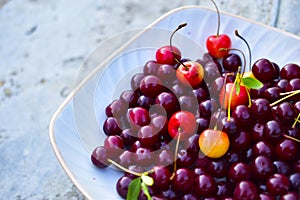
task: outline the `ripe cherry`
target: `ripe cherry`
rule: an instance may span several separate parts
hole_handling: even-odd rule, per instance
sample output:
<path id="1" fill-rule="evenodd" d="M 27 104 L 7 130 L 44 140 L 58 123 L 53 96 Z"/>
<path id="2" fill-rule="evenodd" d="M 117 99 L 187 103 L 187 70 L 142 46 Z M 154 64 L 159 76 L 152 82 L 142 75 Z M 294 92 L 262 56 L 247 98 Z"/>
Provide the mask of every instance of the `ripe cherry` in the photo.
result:
<path id="1" fill-rule="evenodd" d="M 178 111 L 172 115 L 169 121 L 168 128 L 169 133 L 172 138 L 176 138 L 180 133 L 180 139 L 186 139 L 188 138 L 196 132 L 196 120 L 195 116 L 191 112 L 185 111 Z"/>
<path id="2" fill-rule="evenodd" d="M 217 33 L 218 34 L 209 36 L 206 41 L 206 46 L 208 51 L 211 56 L 218 58 L 222 58 L 228 55 L 228 49 L 232 48 L 231 47 L 231 40 L 228 35 L 224 34 L 219 34 L 220 24 L 220 13 L 216 4 L 213 0 L 211 0 L 215 7 L 218 15 L 218 24 Z"/>
<path id="3" fill-rule="evenodd" d="M 199 146 L 201 151 L 207 156 L 211 158 L 218 158 L 224 155 L 227 151 L 229 147 L 229 143 L 230 143 L 228 135 L 224 132 L 219 130 L 208 129 L 201 133 L 201 134 L 199 137 Z"/>
<path id="4" fill-rule="evenodd" d="M 234 83 L 226 83 L 225 87 L 223 87 L 220 93 L 219 101 L 221 105 L 223 105 L 224 108 L 228 108 L 229 100 L 230 102 L 230 108 L 233 109 L 239 105 L 247 105 L 248 101 L 248 99 L 247 90 L 245 86 L 240 85 L 240 91 L 238 95 L 236 91 L 236 85 L 235 87 Z M 225 96 L 225 100 L 224 98 Z"/>
<path id="5" fill-rule="evenodd" d="M 195 88 L 200 85 L 204 77 L 204 70 L 202 66 L 197 62 L 187 61 L 180 65 L 176 71 L 176 75 L 179 81 L 183 84 L 187 86 L 191 86 L 191 87 Z"/>
<path id="6" fill-rule="evenodd" d="M 227 50 L 220 50 L 223 49 L 227 49 L 231 48 L 231 39 L 226 34 L 222 34 L 220 35 L 213 35 L 209 37 L 208 38 L 206 42 L 206 46 L 208 50 L 209 53 L 213 56 L 217 58 L 222 58 L 229 54 Z"/>
<path id="7" fill-rule="evenodd" d="M 160 47 L 156 52 L 156 59 L 158 63 L 163 64 L 175 65 L 178 62 L 176 61 L 181 59 L 181 53 L 179 49 L 174 46 L 170 47 L 172 46 L 167 45 L 167 46 Z"/>

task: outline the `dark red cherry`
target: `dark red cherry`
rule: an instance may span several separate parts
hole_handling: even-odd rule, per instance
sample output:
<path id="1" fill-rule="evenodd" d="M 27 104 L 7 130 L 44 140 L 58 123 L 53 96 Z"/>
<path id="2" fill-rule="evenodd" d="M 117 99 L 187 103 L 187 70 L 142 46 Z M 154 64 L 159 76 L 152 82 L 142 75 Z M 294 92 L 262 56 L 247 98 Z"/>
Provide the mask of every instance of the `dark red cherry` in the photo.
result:
<path id="1" fill-rule="evenodd" d="M 109 155 L 111 155 L 113 157 L 120 155 L 123 151 L 124 147 L 124 143 L 122 138 L 121 137 L 116 135 L 111 135 L 113 136 L 108 136 L 104 141 L 104 148 L 107 149 Z"/>
<path id="2" fill-rule="evenodd" d="M 108 160 L 107 160 L 109 157 L 107 149 L 102 146 L 98 146 L 100 147 L 96 147 L 93 151 L 91 156 L 91 160 L 94 165 L 100 168 L 106 168 L 109 164 Z"/>
<path id="3" fill-rule="evenodd" d="M 254 175 L 256 180 L 264 181 L 272 175 L 275 171 L 275 167 L 270 158 L 266 156 L 259 156 L 255 158 L 251 164 L 251 169 L 252 175 Z"/>
<path id="4" fill-rule="evenodd" d="M 214 196 L 214 195 L 217 191 L 217 187 L 215 182 L 213 178 L 213 177 L 208 174 L 204 174 L 196 176 L 195 181 L 195 189 L 196 193 L 200 195 L 201 196 L 206 197 L 210 197 Z"/>
<path id="5" fill-rule="evenodd" d="M 296 192 L 290 192 L 286 194 L 282 196 L 281 196 L 279 200 L 299 200 L 300 199 L 300 195 L 298 191 L 298 193 Z"/>
<path id="6" fill-rule="evenodd" d="M 168 168 L 164 166 L 154 166 L 153 169 L 153 173 L 150 174 L 154 181 L 154 185 L 153 185 L 156 189 L 160 191 L 168 189 L 170 182 L 171 173 L 170 172 Z"/>
<path id="7" fill-rule="evenodd" d="M 247 180 L 245 180 L 236 184 L 233 194 L 235 200 L 253 200 L 258 198 L 258 194 L 256 186 L 251 182 Z"/>
<path id="8" fill-rule="evenodd" d="M 268 60 L 264 58 L 258 60 L 253 64 L 252 68 L 252 72 L 255 77 L 262 82 L 269 82 L 273 80 L 275 76 L 276 71 L 272 63 Z"/>
<path id="9" fill-rule="evenodd" d="M 283 80 L 284 79 L 290 80 L 294 78 L 299 78 L 300 76 L 300 66 L 296 64 L 290 63 L 292 64 L 286 64 L 280 71 L 280 76 Z"/>
<path id="10" fill-rule="evenodd" d="M 289 192 L 290 184 L 288 177 L 282 174 L 275 173 L 277 174 L 274 174 L 270 177 L 268 179 L 266 183 L 267 189 L 267 191 L 271 194 L 276 196 L 279 195 L 284 195 Z"/>
<path id="11" fill-rule="evenodd" d="M 276 155 L 281 159 L 290 161 L 292 160 L 299 159 L 299 150 L 297 142 L 294 141 L 289 139 L 283 139 L 277 143 L 276 146 Z"/>
<path id="12" fill-rule="evenodd" d="M 158 142 L 159 136 L 157 133 L 156 129 L 151 125 L 147 125 L 142 127 L 141 127 L 138 132 L 138 139 L 141 143 L 142 146 L 151 148 L 152 146 Z"/>
<path id="13" fill-rule="evenodd" d="M 120 177 L 118 181 L 117 180 L 116 189 L 117 191 L 120 196 L 125 199 L 127 195 L 128 191 L 129 185 L 133 179 L 125 175 L 121 177 Z"/>
<path id="14" fill-rule="evenodd" d="M 139 88 L 141 80 L 146 76 L 142 73 L 138 73 L 134 75 L 131 80 L 131 89 L 133 90 L 137 90 Z"/>
<path id="15" fill-rule="evenodd" d="M 149 165 L 153 164 L 154 159 L 150 149 L 148 148 L 141 147 L 137 148 L 137 149 L 134 154 L 134 159 L 137 165 L 145 167 L 151 166 Z"/>
<path id="16" fill-rule="evenodd" d="M 180 168 L 176 170 L 175 175 L 172 181 L 172 185 L 176 190 L 181 192 L 186 193 L 193 191 L 194 185 L 194 175 L 189 169 L 185 168 Z"/>
<path id="17" fill-rule="evenodd" d="M 249 107 L 245 105 L 239 105 L 233 110 L 232 115 L 232 117 L 234 117 L 236 121 L 238 128 L 242 130 L 246 130 L 252 127 L 251 125 L 252 125 L 254 121 L 251 111 Z"/>
<path id="18" fill-rule="evenodd" d="M 251 170 L 248 164 L 247 164 L 243 162 L 237 162 L 230 166 L 228 173 L 228 177 L 231 182 L 233 182 L 237 183 L 243 180 L 248 180 L 250 178 L 251 174 Z"/>
<path id="19" fill-rule="evenodd" d="M 104 121 L 103 128 L 104 133 L 108 136 L 115 135 L 119 135 L 122 131 L 121 126 L 121 122 L 117 118 L 111 117 L 109 117 Z"/>
<path id="20" fill-rule="evenodd" d="M 259 121 L 265 122 L 272 116 L 271 113 L 271 108 L 269 103 L 266 99 L 261 98 L 254 100 L 254 101 L 251 106 L 251 110 L 254 118 Z"/>
<path id="21" fill-rule="evenodd" d="M 143 67 L 144 76 L 147 75 L 155 75 L 156 77 L 158 69 L 161 64 L 154 60 L 151 60 L 145 63 L 144 68 Z"/>
<path id="22" fill-rule="evenodd" d="M 162 92 L 156 97 L 155 102 L 157 104 L 163 107 L 165 110 L 168 116 L 170 116 L 175 112 L 179 110 L 179 103 L 177 98 L 173 93 L 167 92 Z"/>
<path id="23" fill-rule="evenodd" d="M 231 53 L 229 54 L 223 58 L 222 62 L 223 66 L 226 71 L 236 72 L 238 69 L 238 67 L 242 66 L 242 62 L 240 56 L 234 53 Z"/>
<path id="24" fill-rule="evenodd" d="M 140 88 L 141 92 L 147 96 L 153 97 L 154 98 L 159 94 L 165 90 L 165 86 L 164 88 L 162 81 L 156 76 L 152 75 L 147 75 L 141 80 L 140 84 Z"/>

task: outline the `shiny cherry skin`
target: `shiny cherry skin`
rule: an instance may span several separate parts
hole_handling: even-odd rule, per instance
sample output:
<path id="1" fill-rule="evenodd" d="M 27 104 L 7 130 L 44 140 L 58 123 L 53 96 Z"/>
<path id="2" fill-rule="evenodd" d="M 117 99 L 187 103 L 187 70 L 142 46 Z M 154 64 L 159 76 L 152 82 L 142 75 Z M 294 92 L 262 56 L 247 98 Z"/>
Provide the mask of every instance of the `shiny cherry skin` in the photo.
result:
<path id="1" fill-rule="evenodd" d="M 233 110 L 232 115 L 232 116 L 236 121 L 236 123 L 239 129 L 242 130 L 246 130 L 252 127 L 254 120 L 251 111 L 249 107 L 245 105 L 239 105 Z"/>
<path id="2" fill-rule="evenodd" d="M 128 191 L 129 185 L 133 179 L 132 178 L 125 175 L 121 177 L 120 177 L 118 181 L 117 180 L 116 189 L 117 191 L 120 196 L 125 199 L 127 195 Z"/>
<path id="3" fill-rule="evenodd" d="M 159 94 L 165 90 L 165 86 L 164 88 L 162 81 L 156 76 L 152 75 L 148 75 L 141 79 L 140 86 L 140 90 L 144 95 L 149 96 L 154 98 Z"/>
<path id="4" fill-rule="evenodd" d="M 181 53 L 179 49 L 177 47 L 173 46 L 172 47 L 167 45 L 167 46 L 160 47 L 156 52 L 156 59 L 158 63 L 163 64 L 175 65 L 177 63 L 176 59 L 179 60 L 181 59 Z"/>
<path id="5" fill-rule="evenodd" d="M 217 130 L 209 129 L 208 129 L 201 133 L 201 134 L 199 137 L 199 146 L 201 151 L 207 156 L 211 158 L 218 158 L 224 155 L 227 151 L 229 147 L 229 143 L 230 143 L 228 135 L 225 132 Z"/>
<path id="6" fill-rule="evenodd" d="M 217 187 L 215 182 L 213 178 L 213 177 L 208 174 L 204 174 L 196 176 L 195 181 L 195 189 L 196 193 L 200 195 L 201 196 L 206 197 L 210 197 L 214 195 L 217 191 Z"/>
<path id="7" fill-rule="evenodd" d="M 193 172 L 186 168 L 180 168 L 175 171 L 175 175 L 173 179 L 172 180 L 172 185 L 177 191 L 181 191 L 182 192 L 187 193 L 192 191 L 194 187 L 194 176 Z"/>
<path id="8" fill-rule="evenodd" d="M 179 103 L 178 99 L 173 93 L 169 92 L 162 92 L 156 97 L 154 102 L 159 105 L 163 107 L 165 110 L 168 116 L 170 116 L 174 113 L 179 110 Z"/>
<path id="9" fill-rule="evenodd" d="M 238 69 L 238 67 L 242 66 L 242 62 L 240 57 L 239 55 L 234 53 L 231 53 L 227 55 L 223 58 L 222 62 L 223 66 L 226 71 L 236 72 Z"/>
<path id="10" fill-rule="evenodd" d="M 144 126 L 149 124 L 151 120 L 149 114 L 148 110 L 144 108 L 140 107 L 134 107 L 136 108 L 132 108 L 128 109 L 127 116 L 128 120 L 130 123 L 132 127 L 132 128 L 136 128 Z"/>
<path id="11" fill-rule="evenodd" d="M 235 87 L 233 83 L 226 83 L 225 87 L 223 87 L 220 93 L 219 102 L 221 106 L 222 104 L 224 108 L 228 108 L 229 101 L 230 97 L 230 93 L 232 96 L 231 95 L 231 99 L 230 108 L 233 109 L 239 105 L 247 105 L 248 101 L 248 97 L 245 86 L 240 85 L 240 90 L 239 94 L 236 94 L 236 85 Z M 225 96 L 225 100 L 222 99 L 224 99 L 224 94 Z M 224 105 L 223 102 L 223 100 L 224 101 Z M 232 90 L 232 94 L 231 93 Z"/>
<path id="12" fill-rule="evenodd" d="M 98 146 L 100 147 L 96 147 L 93 151 L 91 156 L 91 160 L 94 165 L 100 168 L 106 168 L 109 164 L 110 163 L 106 160 L 109 158 L 108 151 L 107 149 L 102 146 Z"/>
<path id="13" fill-rule="evenodd" d="M 290 184 L 288 177 L 282 174 L 280 174 L 276 173 L 269 177 L 266 183 L 267 189 L 267 191 L 271 194 L 276 196 L 279 195 L 284 195 L 289 192 Z"/>
<path id="14" fill-rule="evenodd" d="M 204 77 L 204 70 L 201 64 L 197 62 L 189 61 L 187 61 L 180 65 L 176 71 L 176 75 L 179 81 L 183 84 L 190 87 L 195 88 L 199 86 L 202 81 Z"/>
<path id="15" fill-rule="evenodd" d="M 168 128 L 169 133 L 172 138 L 177 138 L 180 133 L 180 139 L 183 140 L 187 139 L 188 138 L 196 132 L 196 125 L 197 125 L 195 116 L 191 112 L 185 111 L 178 111 L 172 115 L 169 121 Z"/>
<path id="16" fill-rule="evenodd" d="M 161 166 L 154 166 L 153 169 L 153 173 L 150 174 L 154 181 L 154 185 L 153 186 L 158 190 L 164 190 L 168 189 L 170 183 L 170 179 L 171 175 L 170 171 L 167 167 Z"/>
<path id="17" fill-rule="evenodd" d="M 225 34 L 222 34 L 218 35 L 212 35 L 207 38 L 206 42 L 206 46 L 208 51 L 210 55 L 216 58 L 222 58 L 228 55 L 228 50 L 219 50 L 222 49 L 227 49 L 231 48 L 231 40 L 229 36 Z"/>
<path id="18" fill-rule="evenodd" d="M 276 70 L 272 63 L 268 59 L 262 58 L 261 58 L 254 63 L 252 67 L 252 72 L 255 77 L 262 82 L 267 83 L 265 82 L 269 82 L 273 80 L 276 72 Z"/>
<path id="19" fill-rule="evenodd" d="M 147 125 L 142 127 L 141 127 L 138 132 L 138 139 L 141 143 L 142 146 L 151 148 L 152 146 L 158 142 L 159 137 L 156 130 L 155 129 L 152 125 Z"/>
<path id="20" fill-rule="evenodd" d="M 266 156 L 259 156 L 255 158 L 251 164 L 251 169 L 252 175 L 254 175 L 256 180 L 259 180 L 264 181 L 275 172 L 275 165 L 273 164 L 271 159 Z"/>
<path id="21" fill-rule="evenodd" d="M 276 154 L 279 158 L 283 160 L 292 161 L 298 158 L 299 160 L 299 150 L 297 142 L 294 141 L 286 138 L 284 138 L 276 144 L 275 150 Z"/>
<path id="22" fill-rule="evenodd" d="M 233 164 L 232 164 L 229 169 L 228 173 L 228 177 L 231 182 L 237 183 L 243 180 L 248 180 L 251 176 L 251 169 L 247 163 L 242 162 L 238 162 Z"/>
<path id="23" fill-rule="evenodd" d="M 280 76 L 283 80 L 284 79 L 290 80 L 294 78 L 299 78 L 300 76 L 300 66 L 296 64 L 292 63 L 288 64 L 286 64 L 280 71 Z"/>
<path id="24" fill-rule="evenodd" d="M 124 147 L 124 142 L 122 138 L 120 136 L 116 135 L 112 135 L 105 138 L 104 143 L 104 148 L 106 148 L 108 152 L 109 155 L 113 158 L 120 155 L 123 151 Z"/>
<path id="25" fill-rule="evenodd" d="M 251 200 L 256 199 L 258 198 L 258 194 L 256 186 L 251 182 L 247 180 L 245 180 L 240 182 L 236 185 L 236 186 L 233 193 L 234 199 L 239 200 Z"/>

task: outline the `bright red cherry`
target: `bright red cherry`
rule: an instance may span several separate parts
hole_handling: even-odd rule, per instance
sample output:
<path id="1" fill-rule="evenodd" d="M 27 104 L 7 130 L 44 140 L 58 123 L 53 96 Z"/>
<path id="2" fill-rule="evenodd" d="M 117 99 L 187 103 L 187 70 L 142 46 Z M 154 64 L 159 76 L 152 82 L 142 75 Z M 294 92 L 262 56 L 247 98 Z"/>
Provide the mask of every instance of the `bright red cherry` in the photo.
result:
<path id="1" fill-rule="evenodd" d="M 206 42 L 206 46 L 209 53 L 211 55 L 214 57 L 218 58 L 222 58 L 228 55 L 228 49 L 232 48 L 231 47 L 231 39 L 225 34 L 222 34 L 218 35 L 212 35 L 207 38 Z"/>
<path id="2" fill-rule="evenodd" d="M 180 135 L 180 139 L 186 139 L 188 138 L 195 133 L 197 127 L 196 126 L 196 120 L 195 116 L 191 112 L 185 111 L 178 111 L 172 115 L 169 121 L 168 127 L 168 131 L 171 137 L 174 138 L 178 137 L 179 133 Z"/>
<path id="3" fill-rule="evenodd" d="M 176 71 L 176 75 L 179 81 L 183 84 L 195 88 L 200 85 L 204 77 L 204 70 L 202 66 L 202 65 L 197 62 L 188 61 L 181 64 Z"/>
<path id="4" fill-rule="evenodd" d="M 218 18 L 217 34 L 209 36 L 206 41 L 206 46 L 208 51 L 210 55 L 216 58 L 222 58 L 228 55 L 229 50 L 231 47 L 231 40 L 228 35 L 224 34 L 219 34 L 220 24 L 220 13 L 218 8 L 216 4 L 213 0 L 211 0 L 215 7 L 217 12 Z"/>
<path id="5" fill-rule="evenodd" d="M 224 106 L 224 108 L 228 108 L 228 105 L 230 97 L 231 94 L 231 97 L 230 108 L 233 109 L 239 105 L 247 105 L 248 101 L 248 99 L 247 90 L 245 86 L 240 85 L 240 91 L 238 95 L 236 92 L 236 86 L 232 83 L 227 83 L 225 87 L 222 88 L 220 93 L 219 100 L 220 104 Z M 224 98 L 224 92 L 225 94 L 225 100 L 223 100 Z M 231 88 L 234 87 L 233 89 Z"/>
<path id="6" fill-rule="evenodd" d="M 181 58 L 181 53 L 179 49 L 174 46 L 164 46 L 160 48 L 156 51 L 156 59 L 158 63 L 163 64 L 175 65 Z"/>

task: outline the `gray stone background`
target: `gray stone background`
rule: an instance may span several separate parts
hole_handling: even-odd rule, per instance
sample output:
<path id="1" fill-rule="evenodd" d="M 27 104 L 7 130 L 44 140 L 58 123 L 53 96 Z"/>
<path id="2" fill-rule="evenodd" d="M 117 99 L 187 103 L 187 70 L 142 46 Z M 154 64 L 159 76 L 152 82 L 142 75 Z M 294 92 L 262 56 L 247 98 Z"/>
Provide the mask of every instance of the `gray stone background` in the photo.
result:
<path id="1" fill-rule="evenodd" d="M 72 89 L 80 66 L 86 57 L 99 43 L 112 35 L 124 31 L 146 26 L 167 11 L 180 6 L 193 4 L 214 7 L 209 0 L 155 0 L 61 0 L 0 0 L 0 199 L 84 199 L 68 178 L 57 161 L 50 144 L 48 134 L 48 128 L 51 117 L 55 111 Z M 227 0 L 216 0 L 220 10 L 229 12 L 279 28 L 295 34 L 300 35 L 299 15 L 300 1 L 296 0 L 257 0 L 253 1 Z"/>

